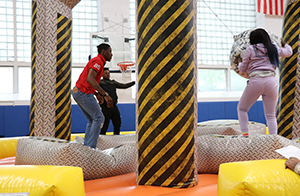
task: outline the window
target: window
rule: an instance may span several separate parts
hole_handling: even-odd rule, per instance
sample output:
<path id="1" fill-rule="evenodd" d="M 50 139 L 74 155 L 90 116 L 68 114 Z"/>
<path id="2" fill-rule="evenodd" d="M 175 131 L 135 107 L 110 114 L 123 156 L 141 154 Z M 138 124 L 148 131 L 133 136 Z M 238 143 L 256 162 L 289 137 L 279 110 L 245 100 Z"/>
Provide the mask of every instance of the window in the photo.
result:
<path id="1" fill-rule="evenodd" d="M 31 1 L 25 0 L 16 0 L 16 32 L 17 52 L 16 56 L 18 62 L 31 62 Z"/>
<path id="2" fill-rule="evenodd" d="M 13 93 L 13 67 L 2 67 L 0 70 L 0 83 L 2 84 L 0 88 L 1 88 L 1 93 Z"/>
<path id="3" fill-rule="evenodd" d="M 25 94 L 31 91 L 31 68 L 29 67 L 19 67 L 18 70 L 19 75 L 18 76 L 18 84 L 19 88 L 18 92 L 22 94 Z"/>
<path id="4" fill-rule="evenodd" d="M 198 91 L 242 91 L 246 84 L 246 80 L 233 71 L 231 69 L 229 58 L 230 51 L 234 42 L 233 35 L 236 35 L 246 30 L 256 27 L 255 0 L 234 0 L 236 1 L 228 0 L 198 0 L 197 5 L 197 62 L 199 70 L 198 73 L 198 82 L 199 86 Z"/>
<path id="5" fill-rule="evenodd" d="M 226 70 L 224 69 L 198 69 L 198 87 L 199 91 L 226 91 Z"/>
<path id="6" fill-rule="evenodd" d="M 235 73 L 231 68 L 229 60 L 230 51 L 233 44 L 233 34 L 237 34 L 256 26 L 255 5 L 255 0 L 197 0 L 197 39 L 198 81 L 199 91 L 242 91 L 246 84 L 245 79 Z M 1 80 L 8 81 L 13 81 L 0 86 L 0 93 L 26 93 L 30 94 L 31 84 L 31 72 L 30 68 L 31 64 L 31 0 L 0 0 L 0 66 Z M 101 13 L 98 13 L 98 4 L 99 0 L 85 0 L 79 2 L 72 10 L 73 23 L 72 34 L 72 86 L 75 81 L 73 78 L 78 78 L 78 71 L 84 67 L 90 54 L 90 43 L 89 36 L 90 32 L 98 32 L 99 17 Z M 129 11 L 130 33 L 135 35 L 136 21 L 136 9 L 135 0 L 129 0 Z M 133 56 L 135 56 L 135 45 L 133 41 L 130 47 Z"/>
<path id="7" fill-rule="evenodd" d="M 197 0 L 197 53 L 198 75 L 198 91 L 242 91 L 246 84 L 245 79 L 240 76 L 231 69 L 229 58 L 231 48 L 234 41 L 233 36 L 256 26 L 255 0 Z M 135 27 L 135 0 L 129 0 L 130 16 L 130 21 L 131 27 Z"/>
<path id="8" fill-rule="evenodd" d="M 32 0 L 0 0 L 0 24 L 1 28 L 0 35 L 0 81 L 6 85 L 0 85 L 0 93 L 13 93 L 30 94 L 31 90 L 31 12 Z M 77 70 L 82 70 L 86 63 L 90 52 L 89 44 L 90 46 L 89 33 L 92 32 L 97 32 L 98 24 L 97 4 L 98 0 L 85 0 L 79 2 L 72 10 L 73 23 L 72 36 L 72 66 L 76 68 L 72 68 L 72 84 L 76 82 L 73 78 L 77 79 L 79 75 Z"/>
<path id="9" fill-rule="evenodd" d="M 136 24 L 136 9 L 135 0 L 129 0 L 129 14 L 130 30 L 131 28 L 130 33 L 135 34 Z"/>
<path id="10" fill-rule="evenodd" d="M 131 34 L 135 34 L 136 33 L 135 28 L 136 30 L 136 17 L 135 12 L 136 14 L 136 9 L 135 0 L 129 0 L 129 16 L 130 28 L 130 32 Z M 135 51 L 136 51 L 135 46 L 135 40 L 134 42 L 131 46 L 132 55 L 132 59 L 135 59 L 135 54 L 136 56 Z"/>
<path id="11" fill-rule="evenodd" d="M 14 47 L 15 49 L 14 42 L 14 15 L 13 2 L 11 1 L 0 1 L 0 24 L 1 28 L 0 35 L 0 61 L 14 61 Z"/>
<path id="12" fill-rule="evenodd" d="M 84 68 L 78 68 L 74 67 L 73 69 L 72 67 L 71 78 L 71 87 L 74 87 L 76 83 L 76 82 Z"/>
<path id="13" fill-rule="evenodd" d="M 90 44 L 89 33 L 92 32 L 97 32 L 98 30 L 98 22 L 97 17 L 98 19 L 97 10 L 97 0 L 83 0 L 85 1 L 80 1 L 72 10 L 73 23 L 72 46 L 72 63 L 83 63 L 84 65 L 87 63 L 89 55 L 90 55 Z"/>

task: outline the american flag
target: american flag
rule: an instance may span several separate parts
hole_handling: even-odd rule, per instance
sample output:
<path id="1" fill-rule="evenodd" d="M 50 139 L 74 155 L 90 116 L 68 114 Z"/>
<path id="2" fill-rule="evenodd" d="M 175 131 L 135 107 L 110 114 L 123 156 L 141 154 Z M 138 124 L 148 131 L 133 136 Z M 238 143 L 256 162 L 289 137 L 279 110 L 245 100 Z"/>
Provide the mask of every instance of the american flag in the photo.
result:
<path id="1" fill-rule="evenodd" d="M 284 0 L 258 0 L 257 7 L 258 5 L 258 12 L 270 15 L 275 15 L 282 16 L 284 13 Z"/>

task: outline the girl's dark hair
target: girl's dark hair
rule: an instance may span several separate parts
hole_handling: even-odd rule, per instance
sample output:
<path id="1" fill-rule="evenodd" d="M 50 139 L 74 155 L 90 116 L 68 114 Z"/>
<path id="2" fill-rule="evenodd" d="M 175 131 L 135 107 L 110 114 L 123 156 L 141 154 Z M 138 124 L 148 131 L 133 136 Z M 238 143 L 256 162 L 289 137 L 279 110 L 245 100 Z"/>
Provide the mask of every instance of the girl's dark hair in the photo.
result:
<path id="1" fill-rule="evenodd" d="M 110 45 L 105 43 L 102 43 L 97 46 L 98 52 L 99 55 L 102 51 L 103 50 L 108 50 L 110 47 Z"/>
<path id="2" fill-rule="evenodd" d="M 255 45 L 259 43 L 262 43 L 265 47 L 267 49 L 267 53 L 271 63 L 272 64 L 276 66 L 279 66 L 278 52 L 276 47 L 272 43 L 269 34 L 263 29 L 259 28 L 254 30 L 250 33 L 250 43 L 251 45 Z M 255 48 L 257 49 L 256 46 Z"/>

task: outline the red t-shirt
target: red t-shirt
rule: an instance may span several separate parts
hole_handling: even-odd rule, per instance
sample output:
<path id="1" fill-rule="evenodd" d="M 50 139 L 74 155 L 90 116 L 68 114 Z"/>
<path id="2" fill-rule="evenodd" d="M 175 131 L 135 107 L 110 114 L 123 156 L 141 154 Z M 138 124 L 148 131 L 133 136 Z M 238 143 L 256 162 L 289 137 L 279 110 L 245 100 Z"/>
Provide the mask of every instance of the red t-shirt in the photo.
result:
<path id="1" fill-rule="evenodd" d="M 80 75 L 78 80 L 77 81 L 75 86 L 80 89 L 81 92 L 88 94 L 93 93 L 94 95 L 95 91 L 87 81 L 87 77 L 90 70 L 90 69 L 94 69 L 97 73 L 95 80 L 99 83 L 101 78 L 103 74 L 104 66 L 106 64 L 106 60 L 105 59 L 102 55 L 98 54 L 97 56 L 93 58 L 89 61 Z"/>

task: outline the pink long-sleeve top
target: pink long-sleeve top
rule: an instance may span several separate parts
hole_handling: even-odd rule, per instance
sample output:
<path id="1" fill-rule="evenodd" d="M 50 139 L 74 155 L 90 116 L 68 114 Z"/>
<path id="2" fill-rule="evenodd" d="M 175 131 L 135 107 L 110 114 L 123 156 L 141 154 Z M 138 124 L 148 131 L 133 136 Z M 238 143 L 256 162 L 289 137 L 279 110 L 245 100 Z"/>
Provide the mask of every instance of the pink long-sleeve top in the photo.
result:
<path id="1" fill-rule="evenodd" d="M 258 43 L 260 44 L 256 44 L 257 49 L 258 49 L 256 53 L 255 50 L 255 45 L 252 45 L 248 46 L 244 54 L 244 56 L 242 60 L 239 64 L 238 68 L 240 72 L 244 73 L 248 71 L 249 74 L 253 72 L 254 71 L 274 71 L 275 73 L 276 66 L 272 64 L 271 63 L 268 56 L 267 51 L 267 50 L 262 43 Z M 284 47 L 277 47 L 279 57 L 287 57 L 291 56 L 293 52 L 291 46 L 287 44 L 286 43 Z"/>

